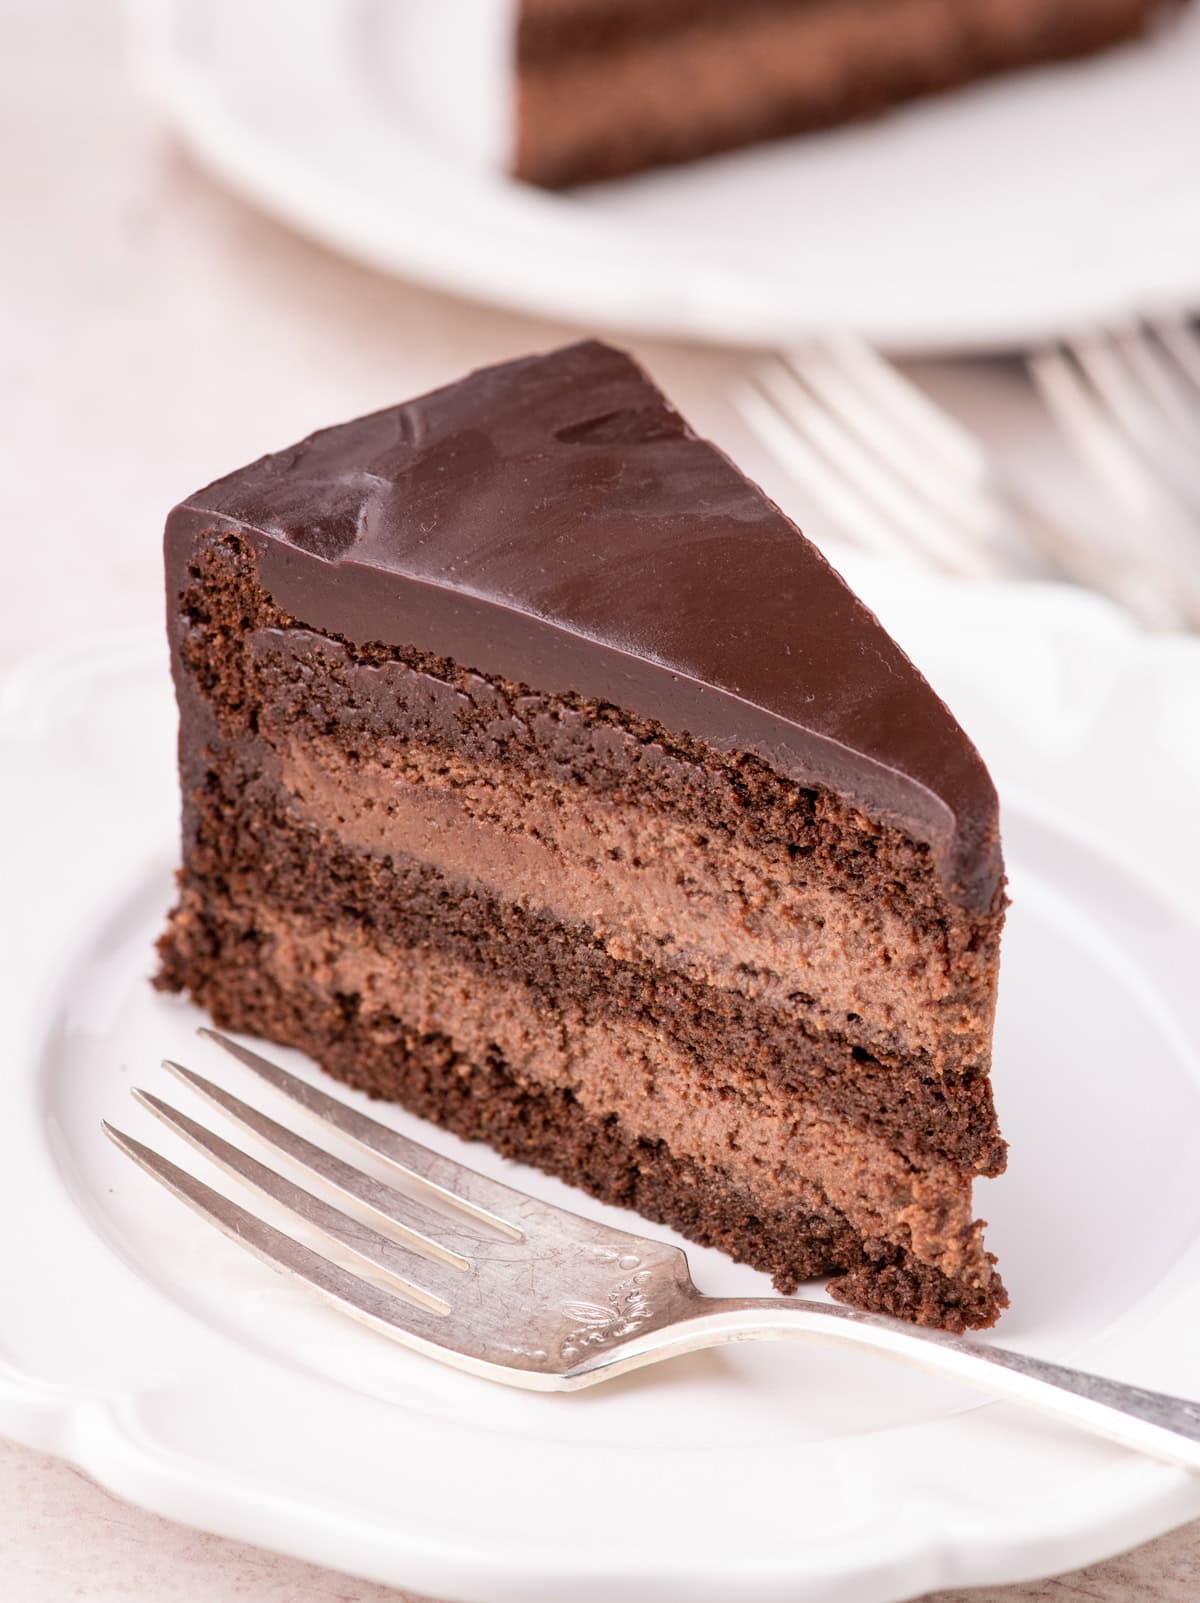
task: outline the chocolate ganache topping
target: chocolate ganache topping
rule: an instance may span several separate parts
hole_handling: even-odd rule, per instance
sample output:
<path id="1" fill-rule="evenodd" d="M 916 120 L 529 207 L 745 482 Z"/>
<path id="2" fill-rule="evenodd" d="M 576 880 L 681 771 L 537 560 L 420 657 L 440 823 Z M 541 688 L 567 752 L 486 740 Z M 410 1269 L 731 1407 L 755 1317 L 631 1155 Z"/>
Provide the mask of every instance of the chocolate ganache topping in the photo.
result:
<path id="1" fill-rule="evenodd" d="M 797 528 L 711 444 L 699 438 L 631 358 L 595 341 L 481 370 L 421 398 L 324 431 L 221 479 L 177 507 L 168 521 L 168 572 L 176 575 L 197 532 L 235 528 L 253 548 L 264 588 L 299 623 L 355 642 L 410 646 L 539 690 L 603 700 L 724 749 L 753 752 L 799 783 L 823 786 L 929 844 L 952 899 L 975 908 L 991 907 L 1003 885 L 995 792 L 982 760 L 943 703 L 874 617 Z"/>

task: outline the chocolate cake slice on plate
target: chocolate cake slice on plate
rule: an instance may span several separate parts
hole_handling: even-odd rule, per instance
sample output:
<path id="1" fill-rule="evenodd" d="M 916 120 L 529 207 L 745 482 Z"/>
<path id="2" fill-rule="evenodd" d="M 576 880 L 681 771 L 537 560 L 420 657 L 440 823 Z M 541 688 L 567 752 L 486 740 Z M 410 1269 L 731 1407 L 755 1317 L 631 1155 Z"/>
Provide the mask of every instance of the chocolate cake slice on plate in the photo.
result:
<path id="1" fill-rule="evenodd" d="M 505 170 L 549 188 L 608 178 L 870 116 L 901 102 L 1029 65 L 1090 55 L 1132 38 L 1178 10 L 1183 0 L 442 0 L 396 8 L 397 50 L 422 66 L 409 85 L 429 130 L 474 165 Z"/>
<path id="2" fill-rule="evenodd" d="M 174 510 L 165 535 L 170 628 L 181 723 L 183 865 L 157 983 L 189 992 L 223 1026 L 305 1049 L 334 1076 L 769 1271 L 782 1289 L 822 1274 L 842 1299 L 948 1329 L 991 1324 L 1007 1300 L 972 1211 L 972 1180 L 1005 1166 L 988 1078 L 1004 886 L 994 790 L 980 757 L 937 695 L 814 547 L 716 448 L 698 438 L 630 358 L 587 342 L 475 373 L 425 397 L 325 431 L 218 481 Z"/>

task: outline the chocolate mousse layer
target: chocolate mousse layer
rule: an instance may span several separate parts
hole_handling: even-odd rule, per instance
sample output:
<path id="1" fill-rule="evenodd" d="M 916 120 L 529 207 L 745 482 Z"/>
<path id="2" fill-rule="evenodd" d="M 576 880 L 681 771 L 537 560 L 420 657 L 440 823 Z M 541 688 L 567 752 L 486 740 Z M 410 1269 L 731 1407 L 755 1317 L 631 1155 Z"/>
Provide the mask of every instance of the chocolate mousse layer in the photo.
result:
<path id="1" fill-rule="evenodd" d="M 161 986 L 187 990 L 224 1025 L 305 1048 L 333 1073 L 770 1269 L 782 1287 L 827 1272 L 850 1300 L 952 1328 L 991 1323 L 1006 1299 L 971 1206 L 972 1179 L 1005 1166 L 988 1077 L 1003 893 L 994 794 L 978 756 L 923 680 L 797 531 L 682 423 L 626 358 L 592 345 L 473 377 L 458 388 L 333 431 L 220 482 L 171 517 L 166 549 L 185 817 L 179 901 L 162 944 Z M 631 599 L 652 586 L 663 623 Z M 756 584 L 763 628 L 750 629 Z"/>
<path id="2" fill-rule="evenodd" d="M 518 35 L 517 175 L 551 188 L 605 178 L 869 116 L 902 101 L 1020 66 L 1087 55 L 1137 35 L 1173 0 L 820 0 L 563 0 L 523 0 Z"/>

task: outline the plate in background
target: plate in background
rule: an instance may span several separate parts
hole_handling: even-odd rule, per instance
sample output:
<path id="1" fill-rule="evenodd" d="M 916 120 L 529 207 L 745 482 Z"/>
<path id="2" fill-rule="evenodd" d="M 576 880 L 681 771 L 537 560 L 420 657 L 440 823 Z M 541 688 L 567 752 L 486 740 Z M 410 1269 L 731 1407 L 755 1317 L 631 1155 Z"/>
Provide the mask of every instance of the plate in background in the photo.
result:
<path id="1" fill-rule="evenodd" d="M 783 345 L 815 332 L 849 326 L 898 351 L 984 351 L 1022 347 L 1090 321 L 1118 319 L 1136 309 L 1200 305 L 1200 191 L 1193 158 L 1200 139 L 1200 4 L 1153 37 L 1085 62 L 1030 70 L 911 105 L 878 120 L 560 196 L 464 169 L 420 122 L 406 86 L 421 66 L 404 52 L 404 17 L 414 0 L 137 0 L 129 6 L 145 77 L 168 119 L 200 162 L 242 195 L 306 234 L 375 268 L 500 305 L 600 329 L 751 345 Z"/>
<path id="2" fill-rule="evenodd" d="M 134 1083 L 185 1096 L 157 1065 L 170 1053 L 237 1087 L 236 1069 L 191 1034 L 199 1013 L 148 988 L 174 860 L 173 710 L 163 647 L 156 640 L 43 659 L 0 686 L 0 850 L 8 916 L 0 925 L 0 963 L 10 982 L 0 1128 L 8 1207 L 0 1211 L 0 1430 L 71 1459 L 112 1491 L 182 1521 L 426 1594 L 493 1603 L 885 1603 L 935 1588 L 1017 1581 L 1091 1562 L 1200 1514 L 1200 1481 L 868 1354 L 814 1346 L 724 1348 L 573 1397 L 514 1393 L 420 1359 L 312 1301 L 168 1199 L 101 1137 L 100 1117 L 172 1142 L 128 1097 Z M 1192 1000 L 1200 952 L 1200 863 L 1192 841 L 1200 802 L 1200 644 L 1138 635 L 1104 603 L 1055 587 L 954 586 L 854 562 L 841 564 L 976 735 L 1001 787 L 1014 904 L 1006 943 L 994 1078 L 1011 1170 L 976 1191 L 1014 1301 L 997 1334 L 1003 1343 L 1176 1393 L 1200 1397 L 1200 1187 L 1200 1046 Z M 600 1217 L 625 1217 L 473 1146 L 467 1162 Z M 720 1295 L 767 1291 L 765 1277 L 689 1246 L 699 1285 Z M 392 1109 L 383 1115 L 450 1153 L 462 1144 Z"/>

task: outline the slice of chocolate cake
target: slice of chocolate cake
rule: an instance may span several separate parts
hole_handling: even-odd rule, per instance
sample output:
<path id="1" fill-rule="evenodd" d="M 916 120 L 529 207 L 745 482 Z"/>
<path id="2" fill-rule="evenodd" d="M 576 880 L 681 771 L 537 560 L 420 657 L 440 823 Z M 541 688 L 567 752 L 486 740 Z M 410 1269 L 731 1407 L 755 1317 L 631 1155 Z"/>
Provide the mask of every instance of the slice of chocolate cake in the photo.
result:
<path id="1" fill-rule="evenodd" d="M 1165 9 L 1163 0 L 740 0 L 521 0 L 517 53 L 515 172 L 524 179 L 554 187 L 623 174 L 873 115 L 899 102 L 1022 66 L 1090 54 L 1133 36 Z"/>
<path id="2" fill-rule="evenodd" d="M 533 183 L 553 187 L 611 177 L 872 115 L 903 101 L 1018 67 L 1088 55 L 1137 35 L 1184 0 L 442 0 L 436 5 L 413 5 L 397 18 L 403 53 L 426 64 L 412 91 L 426 100 L 425 121 L 447 146 L 477 164 L 503 168 Z"/>
<path id="3" fill-rule="evenodd" d="M 1004 890 L 994 789 L 976 751 L 924 679 L 810 543 L 717 449 L 697 438 L 632 360 L 592 342 L 483 371 L 420 399 L 326 431 L 218 481 L 173 511 L 165 535 L 170 629 L 181 720 L 183 851 L 179 902 L 162 943 L 161 987 L 186 990 L 224 1026 L 303 1048 L 335 1076 L 770 1271 L 781 1288 L 827 1273 L 840 1298 L 948 1329 L 991 1324 L 1007 1300 L 971 1209 L 972 1179 L 1005 1166 L 988 1080 Z"/>

